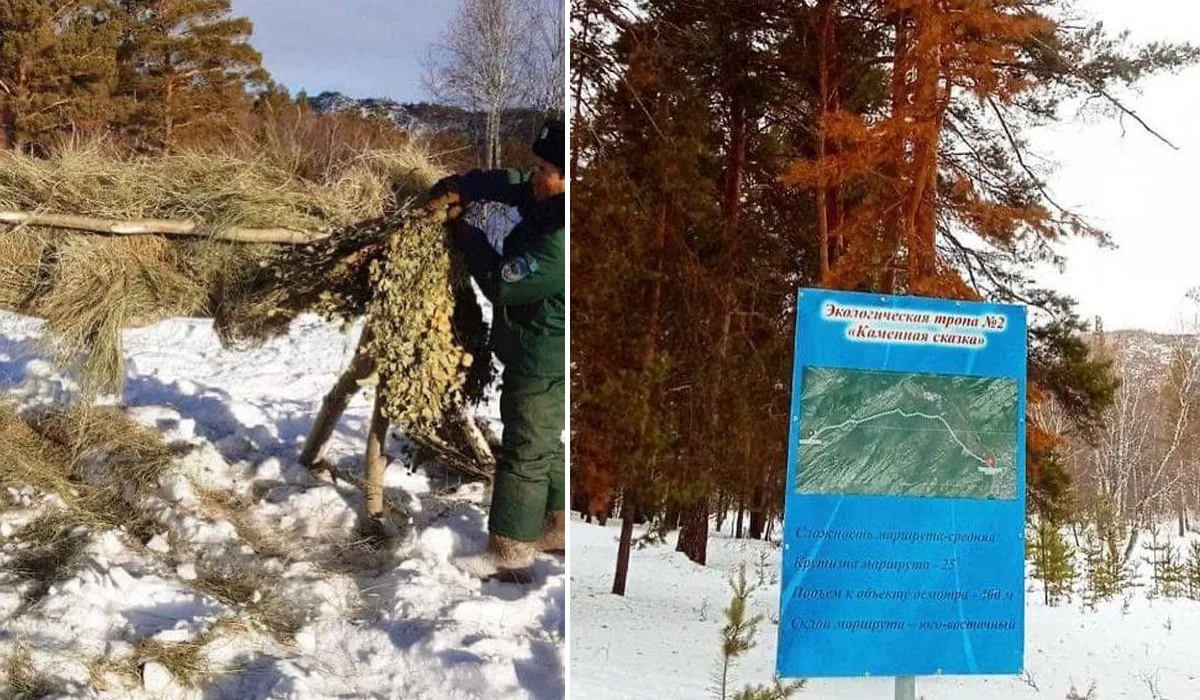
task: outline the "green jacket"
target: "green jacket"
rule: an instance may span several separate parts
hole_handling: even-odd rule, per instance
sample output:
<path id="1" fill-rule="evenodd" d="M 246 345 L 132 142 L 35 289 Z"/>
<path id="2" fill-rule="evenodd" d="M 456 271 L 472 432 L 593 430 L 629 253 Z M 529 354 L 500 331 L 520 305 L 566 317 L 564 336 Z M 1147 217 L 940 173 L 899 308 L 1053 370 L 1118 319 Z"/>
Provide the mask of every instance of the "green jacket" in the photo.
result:
<path id="1" fill-rule="evenodd" d="M 530 172 L 511 170 L 474 171 L 462 175 L 458 181 L 458 191 L 469 199 L 501 202 L 518 208 L 521 220 L 505 238 L 502 255 L 497 253 L 480 229 L 471 228 L 460 243 L 472 275 L 493 305 L 492 348 L 506 371 L 522 376 L 560 377 L 565 375 L 566 346 L 565 331 L 565 195 L 558 195 L 539 202 L 534 199 Z"/>

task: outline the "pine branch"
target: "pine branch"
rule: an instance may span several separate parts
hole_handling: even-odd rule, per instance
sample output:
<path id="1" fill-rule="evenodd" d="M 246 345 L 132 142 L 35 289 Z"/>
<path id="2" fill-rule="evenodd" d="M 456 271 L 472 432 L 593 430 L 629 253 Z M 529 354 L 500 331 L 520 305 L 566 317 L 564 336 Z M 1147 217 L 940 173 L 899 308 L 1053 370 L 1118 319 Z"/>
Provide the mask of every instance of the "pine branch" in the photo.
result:
<path id="1" fill-rule="evenodd" d="M 1090 232 L 1101 236 L 1100 241 L 1105 244 L 1110 244 L 1107 236 L 1103 236 L 1102 232 L 1088 225 L 1083 219 L 1055 201 L 1045 187 L 1044 183 L 1033 171 L 1025 161 L 1022 150 L 1003 113 L 993 98 L 989 97 L 987 101 L 999 121 L 1006 139 L 1010 145 L 1019 165 L 1031 179 L 1043 198 L 1071 221 L 1080 225 Z"/>

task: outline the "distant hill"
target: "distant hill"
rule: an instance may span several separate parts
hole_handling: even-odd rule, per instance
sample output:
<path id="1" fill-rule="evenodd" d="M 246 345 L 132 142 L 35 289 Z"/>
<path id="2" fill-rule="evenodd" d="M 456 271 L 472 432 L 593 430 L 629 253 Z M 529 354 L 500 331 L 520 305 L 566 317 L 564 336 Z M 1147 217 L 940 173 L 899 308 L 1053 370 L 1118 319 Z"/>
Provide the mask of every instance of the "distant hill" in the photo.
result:
<path id="1" fill-rule="evenodd" d="M 477 137 L 483 133 L 485 126 L 485 114 L 450 106 L 426 103 L 401 103 L 385 98 L 354 98 L 335 91 L 327 91 L 308 98 L 308 102 L 315 111 L 322 114 L 353 111 L 366 115 L 376 115 L 388 119 L 400 129 L 411 134 L 432 134 L 445 133 L 462 134 Z M 532 139 L 545 117 L 540 111 L 526 109 L 514 109 L 504 112 L 502 133 L 504 138 Z"/>
<path id="2" fill-rule="evenodd" d="M 1180 334 L 1168 334 L 1137 330 L 1121 330 L 1092 335 L 1092 343 L 1100 342 L 1119 359 L 1124 362 L 1126 378 L 1150 377 L 1166 370 L 1170 363 L 1172 350 L 1185 342 L 1196 343 L 1196 337 Z"/>

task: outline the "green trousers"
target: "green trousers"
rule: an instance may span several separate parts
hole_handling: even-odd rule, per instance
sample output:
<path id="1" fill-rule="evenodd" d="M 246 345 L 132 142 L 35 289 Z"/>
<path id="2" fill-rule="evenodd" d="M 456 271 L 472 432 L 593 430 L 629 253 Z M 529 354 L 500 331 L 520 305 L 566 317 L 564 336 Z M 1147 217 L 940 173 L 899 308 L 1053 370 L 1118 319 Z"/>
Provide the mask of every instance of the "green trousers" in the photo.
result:
<path id="1" fill-rule="evenodd" d="M 503 424 L 502 443 L 498 453 L 488 526 L 490 534 L 531 543 L 539 537 L 548 511 L 565 509 L 565 466 L 562 436 L 565 418 L 565 378 L 529 377 L 518 376 L 505 372 L 503 376 L 500 403 L 500 411 Z"/>

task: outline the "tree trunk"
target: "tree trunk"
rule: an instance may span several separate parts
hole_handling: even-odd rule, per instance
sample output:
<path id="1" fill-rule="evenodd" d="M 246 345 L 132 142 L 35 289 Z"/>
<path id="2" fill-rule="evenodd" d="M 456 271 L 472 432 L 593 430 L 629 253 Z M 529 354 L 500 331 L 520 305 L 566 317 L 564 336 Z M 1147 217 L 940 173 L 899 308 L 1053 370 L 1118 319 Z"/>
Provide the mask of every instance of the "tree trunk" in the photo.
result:
<path id="1" fill-rule="evenodd" d="M 165 149 L 170 150 L 172 146 L 172 140 L 174 135 L 173 112 L 173 103 L 174 87 L 172 77 L 173 70 L 169 52 L 164 58 L 164 89 L 163 100 L 164 120 L 163 145 Z"/>
<path id="2" fill-rule="evenodd" d="M 15 112 L 10 105 L 6 104 L 0 112 L 0 123 L 2 123 L 2 134 L 4 139 L 3 148 L 10 150 L 15 150 L 17 146 L 17 139 L 16 116 Z"/>
<path id="3" fill-rule="evenodd" d="M 573 512 L 576 512 L 588 522 L 589 513 L 587 506 L 587 498 L 574 482 L 572 479 L 570 503 L 570 507 Z"/>
<path id="4" fill-rule="evenodd" d="M 817 127 L 817 161 L 824 169 L 827 156 L 826 122 L 829 114 L 829 63 L 832 0 L 822 0 L 819 4 L 820 26 L 820 35 L 818 39 L 818 87 L 819 113 Z M 819 278 L 823 284 L 828 282 L 831 264 L 830 235 L 827 197 L 829 183 L 823 181 L 818 183 L 816 191 L 816 207 L 819 238 Z"/>
<path id="5" fill-rule="evenodd" d="M 739 497 L 737 507 L 737 511 L 735 529 L 735 538 L 742 539 L 744 530 L 743 528 L 744 520 L 744 505 L 740 496 Z"/>
<path id="6" fill-rule="evenodd" d="M 749 537 L 752 539 L 761 539 L 766 525 L 766 511 L 764 500 L 763 487 L 760 485 L 756 485 L 751 499 L 749 530 Z"/>
<path id="7" fill-rule="evenodd" d="M 1185 536 L 1187 531 L 1187 514 L 1184 490 L 1180 487 L 1177 498 L 1178 518 L 1178 532 L 1180 537 Z"/>
<path id="8" fill-rule="evenodd" d="M 766 514 L 764 509 L 759 508 L 750 511 L 750 516 L 749 537 L 753 539 L 763 539 L 763 535 L 765 531 L 766 523 Z"/>
<path id="9" fill-rule="evenodd" d="M 1127 541 L 1126 546 L 1122 555 L 1122 564 L 1128 564 L 1136 548 L 1139 537 L 1139 531 L 1136 524 L 1131 524 L 1130 529 L 1129 537 Z"/>
<path id="10" fill-rule="evenodd" d="M 573 92 L 574 108 L 571 130 L 575 143 L 572 144 L 570 151 L 569 177 L 573 179 L 577 178 L 580 149 L 576 140 L 581 138 L 580 132 L 583 124 L 582 110 L 583 100 L 583 87 L 585 80 L 585 72 L 581 70 L 575 70 L 572 76 L 575 81 Z M 578 36 L 582 44 L 587 41 L 591 24 L 592 13 L 584 11 Z"/>
<path id="11" fill-rule="evenodd" d="M 9 99 L 5 101 L 7 109 L 5 128 L 9 148 L 18 153 L 22 152 L 23 142 L 26 136 L 20 129 L 21 114 L 16 105 L 23 104 L 29 106 L 29 61 L 27 57 L 22 55 L 17 58 L 17 73 L 15 85 L 9 85 L 7 89 L 12 91 Z"/>
<path id="12" fill-rule="evenodd" d="M 716 501 L 716 521 L 715 526 L 716 532 L 720 533 L 723 529 L 723 525 L 726 519 L 728 506 L 725 494 L 719 492 Z"/>
<path id="13" fill-rule="evenodd" d="M 919 122 L 930 124 L 934 129 L 914 135 L 910 179 L 911 183 L 904 211 L 904 239 L 907 246 L 908 262 L 907 289 L 912 291 L 915 285 L 932 277 L 935 271 L 934 258 L 935 254 L 934 241 L 928 238 L 933 234 L 931 204 L 936 183 L 938 146 L 940 142 L 940 134 L 933 130 L 940 128 L 938 88 L 942 77 L 942 53 L 936 45 L 920 53 L 917 58 L 914 116 Z M 941 9 L 918 5 L 916 11 L 917 21 L 916 34 L 937 34 L 941 31 Z M 920 225 L 927 221 L 929 226 Z"/>
<path id="14" fill-rule="evenodd" d="M 724 199 L 722 203 L 722 213 L 725 220 L 726 248 L 735 242 L 732 235 L 737 225 L 741 207 L 742 175 L 746 164 L 748 140 L 747 133 L 747 109 L 736 99 L 731 102 L 731 124 L 730 147 L 727 166 Z"/>
<path id="15" fill-rule="evenodd" d="M 619 542 L 616 568 L 612 593 L 621 596 L 625 595 L 631 548 L 633 527 L 636 516 L 636 509 L 626 493 L 622 495 L 622 524 Z"/>
<path id="16" fill-rule="evenodd" d="M 667 503 L 663 520 L 664 524 L 664 532 L 672 531 L 679 528 L 680 524 L 681 511 L 679 505 L 672 500 Z"/>
<path id="17" fill-rule="evenodd" d="M 490 109 L 487 116 L 487 169 L 493 169 L 499 167 L 500 157 L 500 131 L 501 107 L 497 105 Z"/>
<path id="18" fill-rule="evenodd" d="M 638 369 L 644 374 L 653 366 L 656 354 L 662 291 L 662 275 L 657 273 L 649 293 L 648 305 L 649 313 L 647 329 L 641 354 L 639 358 Z M 619 595 L 624 595 L 629 559 L 629 549 L 632 533 L 633 521 L 637 514 L 637 509 L 631 506 L 632 498 L 627 488 L 622 497 L 623 502 L 622 513 L 623 521 L 617 561 L 613 592 Z M 665 252 L 668 207 L 667 202 L 660 203 L 656 245 L 654 250 L 656 271 L 661 274 Z M 648 429 L 649 410 L 641 418 L 638 434 L 638 444 L 634 445 L 634 449 L 642 450 L 646 441 L 645 436 Z M 645 395 L 645 400 L 649 405 L 653 400 L 653 392 Z"/>
<path id="19" fill-rule="evenodd" d="M 911 60 L 909 9 L 901 9 L 896 11 L 893 18 L 894 30 L 893 64 L 891 86 L 891 118 L 895 124 L 901 124 L 909 112 L 908 104 L 909 100 L 908 74 Z M 894 294 L 897 290 L 897 277 L 898 267 L 896 260 L 903 238 L 903 225 L 891 221 L 889 230 L 887 256 L 884 260 L 887 266 L 884 272 L 882 292 Z M 893 167 L 895 171 L 888 173 L 898 181 L 902 178 L 908 142 L 908 138 L 896 138 Z"/>
<path id="20" fill-rule="evenodd" d="M 689 559 L 698 564 L 705 565 L 708 534 L 708 506 L 707 499 L 701 498 L 694 504 L 684 510 L 679 537 L 676 550 L 685 554 Z"/>

